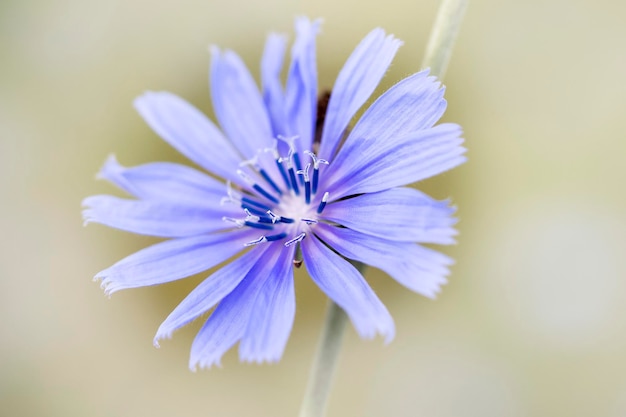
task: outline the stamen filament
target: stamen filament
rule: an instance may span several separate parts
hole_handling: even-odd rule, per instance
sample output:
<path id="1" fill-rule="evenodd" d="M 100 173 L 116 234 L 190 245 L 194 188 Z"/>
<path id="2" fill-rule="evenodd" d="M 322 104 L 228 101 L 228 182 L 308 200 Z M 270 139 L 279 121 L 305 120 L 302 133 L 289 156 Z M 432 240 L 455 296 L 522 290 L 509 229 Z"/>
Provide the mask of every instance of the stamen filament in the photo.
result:
<path id="1" fill-rule="evenodd" d="M 321 164 L 329 165 L 329 162 L 327 160 L 319 158 L 312 152 L 306 149 L 305 153 L 313 160 L 314 170 L 313 174 L 312 193 L 314 196 L 317 192 L 319 180 L 319 168 Z"/>
<path id="2" fill-rule="evenodd" d="M 287 237 L 287 233 L 283 232 L 275 235 L 270 235 L 265 237 L 267 241 L 275 241 L 283 239 L 286 237 Z"/>
<path id="3" fill-rule="evenodd" d="M 283 179 L 288 190 L 290 189 L 290 182 L 285 168 L 282 164 L 282 159 L 278 151 L 278 140 L 274 139 L 273 143 L 273 147 L 264 149 L 265 152 L 272 152 L 278 169 Z"/>
<path id="4" fill-rule="evenodd" d="M 272 221 L 272 223 L 276 223 L 276 222 L 281 220 L 281 216 L 277 215 L 270 210 L 267 210 L 266 215 L 267 213 L 270 217 Z"/>
<path id="5" fill-rule="evenodd" d="M 223 218 L 222 216 L 222 221 L 230 222 L 235 224 L 239 228 L 243 227 L 244 225 L 244 221 L 237 219 L 225 216 Z"/>
<path id="6" fill-rule="evenodd" d="M 237 174 L 248 184 L 260 194 L 274 203 L 277 204 L 279 203 L 279 200 L 274 197 L 266 191 L 259 185 L 255 181 L 255 180 L 242 170 L 237 170 Z"/>
<path id="7" fill-rule="evenodd" d="M 231 201 L 236 202 L 240 202 L 242 199 L 242 195 L 234 190 L 232 187 L 232 184 L 230 180 L 226 181 L 227 195 L 230 200 Z"/>
<path id="8" fill-rule="evenodd" d="M 325 207 L 327 203 L 329 197 L 329 193 L 327 192 L 325 192 L 319 205 L 317 211 L 318 214 L 321 214 Z"/>
<path id="9" fill-rule="evenodd" d="M 302 169 L 301 161 L 298 153 L 294 151 L 293 155 L 292 155 L 296 170 L 298 171 Z M 299 181 L 301 185 L 303 184 L 303 180 L 301 178 L 300 181 Z"/>
<path id="10" fill-rule="evenodd" d="M 262 211 L 259 209 L 258 208 L 245 205 L 242 204 L 241 207 L 246 210 L 251 211 L 249 212 L 259 217 L 264 215 L 265 213 L 266 212 Z"/>
<path id="11" fill-rule="evenodd" d="M 239 168 L 236 172 L 245 182 L 251 186 L 256 183 L 255 182 L 254 179 L 249 175 L 242 170 L 240 169 Z"/>
<path id="12" fill-rule="evenodd" d="M 310 181 L 306 181 L 306 179 L 304 184 L 305 190 L 305 198 L 306 204 L 310 204 L 311 200 L 311 185 Z"/>
<path id="13" fill-rule="evenodd" d="M 314 166 L 315 168 L 319 168 L 319 165 L 322 164 L 329 165 L 329 161 L 317 157 L 316 154 L 309 150 L 305 150 L 304 153 L 308 155 L 313 160 Z"/>
<path id="14" fill-rule="evenodd" d="M 247 226 L 254 228 L 268 230 L 273 230 L 273 225 L 262 223 L 258 223 L 250 221 L 244 221 L 244 225 Z"/>
<path id="15" fill-rule="evenodd" d="M 265 223 L 274 224 L 274 223 L 273 219 L 265 216 L 263 212 L 261 216 L 251 213 L 249 209 L 248 208 L 244 208 L 244 212 L 245 212 L 247 216 L 246 221 L 256 223 Z"/>
<path id="16" fill-rule="evenodd" d="M 308 173 L 311 165 L 309 162 L 305 167 L 304 169 L 301 169 L 296 172 L 301 175 L 304 179 L 305 195 L 306 204 L 310 204 L 311 196 L 311 186 L 309 178 L 309 173 Z"/>
<path id="17" fill-rule="evenodd" d="M 290 224 L 295 222 L 295 220 L 290 218 L 285 217 L 281 217 L 279 221 L 283 223 L 285 223 Z"/>
<path id="18" fill-rule="evenodd" d="M 272 218 L 266 217 L 259 217 L 258 223 L 274 224 L 275 222 Z"/>
<path id="19" fill-rule="evenodd" d="M 250 221 L 257 222 L 259 221 L 260 217 L 251 213 L 247 208 L 244 208 L 244 211 L 247 217 L 246 216 L 246 221 Z"/>
<path id="20" fill-rule="evenodd" d="M 264 169 L 260 169 L 259 172 L 261 175 L 276 192 L 280 195 L 282 195 L 282 191 L 280 189 L 267 173 Z"/>
<path id="21" fill-rule="evenodd" d="M 299 188 L 294 169 L 295 168 L 291 167 L 289 169 L 289 175 L 291 182 L 292 188 L 296 196 L 300 196 Z"/>
<path id="22" fill-rule="evenodd" d="M 312 186 L 312 194 L 316 194 L 317 193 L 319 178 L 319 169 L 318 167 L 314 167 L 313 173 Z"/>
<path id="23" fill-rule="evenodd" d="M 306 233 L 302 232 L 304 233 L 301 233 L 297 236 L 295 238 L 291 239 L 284 243 L 285 248 L 286 247 L 289 247 L 301 241 L 306 237 Z"/>
<path id="24" fill-rule="evenodd" d="M 271 208 L 267 206 L 250 198 L 246 197 L 241 197 L 241 202 L 247 204 L 245 205 L 250 205 L 258 207 L 259 209 L 264 211 L 265 212 Z"/>
<path id="25" fill-rule="evenodd" d="M 254 189 L 266 198 L 276 204 L 279 204 L 280 201 L 276 198 L 263 189 L 262 187 L 257 184 L 254 184 L 253 187 Z"/>
<path id="26" fill-rule="evenodd" d="M 258 162 L 258 155 L 256 155 L 252 158 L 241 162 L 239 164 L 240 167 L 249 166 L 253 168 L 258 170 L 259 167 Z"/>
<path id="27" fill-rule="evenodd" d="M 285 183 L 288 190 L 292 188 L 291 187 L 290 181 L 284 166 L 280 160 L 280 158 L 276 158 L 276 164 Z"/>
<path id="28" fill-rule="evenodd" d="M 249 246 L 253 246 L 258 244 L 263 243 L 268 241 L 266 237 L 264 236 L 262 236 L 257 239 L 253 240 L 249 242 L 244 243 L 244 246 L 249 247 Z"/>

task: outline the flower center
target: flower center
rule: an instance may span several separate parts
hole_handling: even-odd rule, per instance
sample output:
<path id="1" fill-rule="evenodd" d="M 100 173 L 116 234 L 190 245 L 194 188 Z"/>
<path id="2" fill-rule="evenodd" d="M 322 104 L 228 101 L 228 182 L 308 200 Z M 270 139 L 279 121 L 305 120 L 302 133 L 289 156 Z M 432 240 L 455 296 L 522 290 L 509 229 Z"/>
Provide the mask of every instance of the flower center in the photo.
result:
<path id="1" fill-rule="evenodd" d="M 229 181 L 227 185 L 227 196 L 222 199 L 222 203 L 237 204 L 242 210 L 242 217 L 238 218 L 223 217 L 223 220 L 232 223 L 239 228 L 259 229 L 260 237 L 246 243 L 245 246 L 252 246 L 268 242 L 280 242 L 287 247 L 297 244 L 304 239 L 318 221 L 319 214 L 323 211 L 328 199 L 328 193 L 318 193 L 321 165 L 328 165 L 328 161 L 319 158 L 312 152 L 307 150 L 303 153 L 311 159 L 303 168 L 300 156 L 294 143 L 297 138 L 286 138 L 278 137 L 288 145 L 288 156 L 280 157 L 277 140 L 273 148 L 259 150 L 254 158 L 241 163 L 237 173 L 244 181 L 248 187 L 235 190 Z"/>

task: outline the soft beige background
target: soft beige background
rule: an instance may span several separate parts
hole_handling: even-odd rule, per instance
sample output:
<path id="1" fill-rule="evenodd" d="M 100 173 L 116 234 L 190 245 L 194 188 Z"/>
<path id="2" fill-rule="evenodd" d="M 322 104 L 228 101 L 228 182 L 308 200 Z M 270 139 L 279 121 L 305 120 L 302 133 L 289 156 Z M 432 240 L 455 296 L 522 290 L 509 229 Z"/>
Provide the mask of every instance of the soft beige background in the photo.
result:
<path id="1" fill-rule="evenodd" d="M 264 36 L 271 30 L 291 31 L 293 17 L 301 13 L 326 19 L 318 50 L 321 86 L 329 87 L 351 49 L 369 29 L 379 25 L 406 41 L 384 82 L 384 87 L 417 70 L 436 9 L 437 1 L 293 1 L 3 0 L 0 4 L 0 185 L 2 189 L 0 259 L 0 414 L 4 416 L 152 416 L 294 416 L 299 406 L 326 300 L 305 276 L 297 276 L 298 309 L 295 327 L 282 362 L 269 366 L 239 364 L 234 351 L 226 356 L 223 369 L 193 373 L 187 370 L 188 350 L 199 323 L 180 331 L 158 351 L 150 341 L 160 322 L 202 276 L 164 286 L 123 292 L 108 300 L 91 278 L 96 272 L 153 240 L 94 225 L 83 229 L 78 209 L 83 196 L 114 190 L 93 178 L 108 153 L 115 152 L 123 164 L 183 159 L 151 133 L 131 107 L 132 99 L 146 89 L 174 91 L 210 113 L 207 85 L 208 45 L 212 43 L 237 49 L 256 73 Z M 360 341 L 350 328 L 332 395 L 329 416 L 513 417 L 518 416 L 626 416 L 626 219 L 624 118 L 626 111 L 626 3 L 618 0 L 478 0 L 471 2 L 446 79 L 449 108 L 446 119 L 464 125 L 471 162 L 422 186 L 438 198 L 452 196 L 459 207 L 460 245 L 444 249 L 458 260 L 449 284 L 435 303 L 410 293 L 372 270 L 369 278 L 397 321 L 397 339 L 390 345 Z"/>

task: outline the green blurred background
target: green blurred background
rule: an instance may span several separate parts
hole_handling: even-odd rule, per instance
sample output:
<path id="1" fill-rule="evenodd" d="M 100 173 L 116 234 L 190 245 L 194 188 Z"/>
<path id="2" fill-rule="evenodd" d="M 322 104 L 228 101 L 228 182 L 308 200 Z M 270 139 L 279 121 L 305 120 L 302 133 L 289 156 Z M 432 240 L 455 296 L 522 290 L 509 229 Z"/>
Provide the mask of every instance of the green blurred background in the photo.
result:
<path id="1" fill-rule="evenodd" d="M 235 350 L 226 355 L 223 369 L 191 373 L 187 367 L 190 344 L 201 323 L 194 323 L 155 350 L 151 340 L 159 324 L 203 275 L 159 287 L 125 291 L 108 299 L 91 279 L 96 272 L 155 240 L 93 225 L 83 229 L 79 213 L 82 197 L 114 190 L 93 177 L 111 151 L 126 165 L 158 160 L 185 161 L 149 130 L 131 106 L 133 98 L 148 89 L 173 91 L 210 113 L 207 81 L 209 43 L 236 49 L 256 74 L 265 36 L 271 29 L 291 33 L 294 15 L 325 18 L 318 48 L 320 87 L 329 87 L 353 47 L 372 27 L 381 26 L 406 42 L 382 84 L 383 89 L 418 69 L 438 1 L 283 1 L 3 0 L 0 4 L 0 184 L 2 188 L 0 271 L 0 414 L 6 416 L 254 416 L 294 416 L 298 409 L 324 312 L 325 298 L 304 274 L 297 277 L 297 318 L 282 362 L 272 365 L 239 364 Z M 369 271 L 368 278 L 397 321 L 397 336 L 393 344 L 361 341 L 350 327 L 330 404 L 329 416 L 483 416 L 625 416 L 626 412 L 626 219 L 624 119 L 626 112 L 626 2 L 615 0 L 472 0 L 446 78 L 449 110 L 444 119 L 460 123 L 465 129 L 470 162 L 421 186 L 439 199 L 451 196 L 459 207 L 459 245 L 443 250 L 457 259 L 451 278 L 436 303 L 413 294 L 376 271 Z"/>

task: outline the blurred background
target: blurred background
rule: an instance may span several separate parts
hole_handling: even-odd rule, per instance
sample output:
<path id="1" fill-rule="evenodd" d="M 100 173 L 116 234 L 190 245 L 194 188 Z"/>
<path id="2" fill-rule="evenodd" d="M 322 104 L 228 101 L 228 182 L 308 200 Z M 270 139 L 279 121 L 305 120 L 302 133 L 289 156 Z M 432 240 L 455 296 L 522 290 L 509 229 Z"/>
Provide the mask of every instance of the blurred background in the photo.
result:
<path id="1" fill-rule="evenodd" d="M 174 91 L 211 115 L 207 81 L 209 43 L 236 49 L 256 74 L 265 36 L 271 29 L 292 34 L 293 17 L 302 14 L 325 19 L 318 46 L 320 87 L 329 87 L 354 46 L 372 27 L 381 26 L 405 41 L 379 91 L 418 70 L 437 7 L 437 0 L 336 1 L 114 0 L 1 1 L 0 6 L 0 184 L 2 192 L 0 262 L 0 414 L 8 416 L 226 416 L 296 416 L 327 301 L 305 275 L 297 275 L 297 319 L 283 359 L 277 365 L 240 365 L 235 349 L 226 355 L 223 368 L 193 373 L 187 369 L 190 345 L 201 323 L 191 324 L 155 350 L 151 340 L 160 322 L 206 274 L 159 287 L 130 290 L 107 298 L 91 278 L 95 273 L 155 240 L 93 225 L 83 228 L 79 204 L 86 195 L 118 192 L 94 176 L 112 151 L 125 166 L 159 160 L 186 161 L 151 132 L 132 108 L 132 100 L 147 89 Z M 450 281 L 436 302 L 412 294 L 376 270 L 370 270 L 367 277 L 396 319 L 397 337 L 392 344 L 361 341 L 350 327 L 330 403 L 329 416 L 481 416 L 626 416 L 626 180 L 624 119 L 626 111 L 626 2 L 615 0 L 477 0 L 471 2 L 445 79 L 449 109 L 444 119 L 464 126 L 470 162 L 419 187 L 438 198 L 452 197 L 459 208 L 459 245 L 442 249 L 457 260 Z"/>

